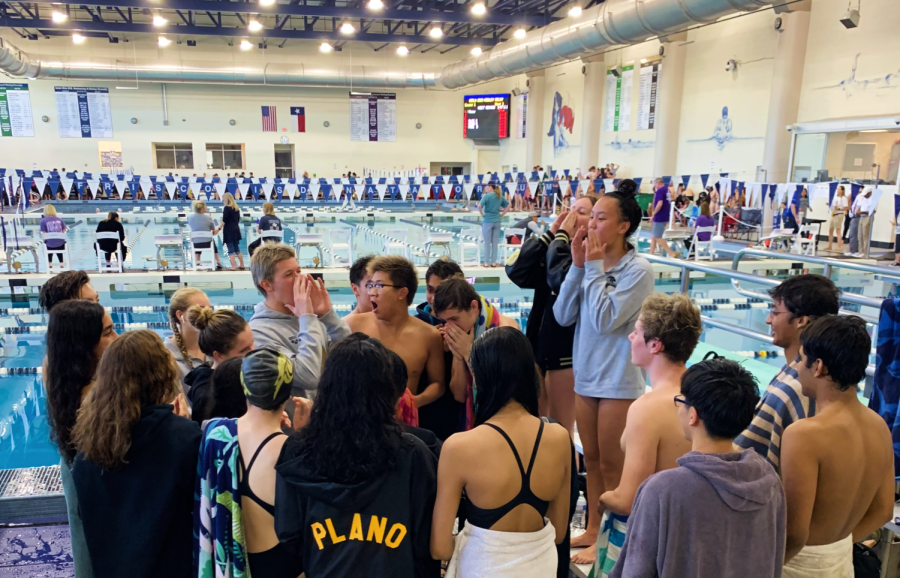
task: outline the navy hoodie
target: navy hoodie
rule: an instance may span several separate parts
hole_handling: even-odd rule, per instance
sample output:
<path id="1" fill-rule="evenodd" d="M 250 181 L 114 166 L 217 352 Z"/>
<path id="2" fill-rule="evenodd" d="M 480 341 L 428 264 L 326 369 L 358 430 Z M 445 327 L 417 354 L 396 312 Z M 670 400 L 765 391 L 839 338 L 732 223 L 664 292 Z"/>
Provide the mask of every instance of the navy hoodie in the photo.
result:
<path id="1" fill-rule="evenodd" d="M 363 578 L 439 578 L 441 565 L 432 559 L 430 553 L 431 522 L 436 494 L 436 459 L 425 444 L 411 435 L 404 433 L 398 445 L 397 466 L 379 478 L 356 484 L 343 484 L 315 477 L 296 455 L 298 441 L 295 435 L 285 442 L 276 467 L 275 530 L 279 540 L 287 550 L 303 559 L 306 576 L 310 578 Z"/>

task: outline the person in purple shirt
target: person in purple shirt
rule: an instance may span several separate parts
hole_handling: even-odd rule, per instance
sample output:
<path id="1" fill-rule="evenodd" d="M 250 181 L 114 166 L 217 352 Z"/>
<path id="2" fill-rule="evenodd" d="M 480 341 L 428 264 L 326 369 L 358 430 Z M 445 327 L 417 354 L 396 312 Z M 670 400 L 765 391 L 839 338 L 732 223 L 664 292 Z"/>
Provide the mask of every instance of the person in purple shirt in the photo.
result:
<path id="1" fill-rule="evenodd" d="M 43 233 L 65 233 L 67 228 L 63 220 L 57 216 L 55 208 L 51 205 L 46 205 L 43 209 L 43 216 L 40 222 L 40 231 Z M 54 239 L 45 241 L 48 249 L 55 250 L 63 249 L 67 241 Z M 63 264 L 63 257 L 61 253 L 56 253 L 60 263 Z M 48 262 L 52 262 L 54 254 L 50 253 L 48 258 Z"/>
<path id="2" fill-rule="evenodd" d="M 654 182 L 654 186 L 655 192 L 650 212 L 652 224 L 651 242 L 649 252 L 651 255 L 655 254 L 657 246 L 661 247 L 668 255 L 671 258 L 678 258 L 678 253 L 670 249 L 667 242 L 663 237 L 664 232 L 668 224 L 670 216 L 670 201 L 668 197 L 669 191 L 662 178 L 657 178 Z"/>
<path id="3" fill-rule="evenodd" d="M 696 220 L 694 227 L 695 230 L 700 227 L 704 227 L 715 226 L 715 221 L 710 214 L 709 202 L 703 202 L 700 206 L 700 214 Z M 697 241 L 705 242 L 710 241 L 711 233 L 704 233 L 702 232 L 697 234 Z"/>

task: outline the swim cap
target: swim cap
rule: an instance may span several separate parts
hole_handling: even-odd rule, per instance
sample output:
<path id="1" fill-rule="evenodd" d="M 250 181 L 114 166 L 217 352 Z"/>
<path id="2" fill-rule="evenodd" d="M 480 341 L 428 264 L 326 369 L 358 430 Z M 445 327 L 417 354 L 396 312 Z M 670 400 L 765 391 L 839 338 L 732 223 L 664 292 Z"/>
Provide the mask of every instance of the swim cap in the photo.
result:
<path id="1" fill-rule="evenodd" d="M 268 349 L 263 348 L 254 350 L 246 354 L 242 361 L 241 368 L 241 382 L 245 394 L 250 404 L 265 410 L 272 410 L 278 408 L 289 398 L 292 389 L 293 375 L 293 367 L 291 362 L 284 354 Z"/>

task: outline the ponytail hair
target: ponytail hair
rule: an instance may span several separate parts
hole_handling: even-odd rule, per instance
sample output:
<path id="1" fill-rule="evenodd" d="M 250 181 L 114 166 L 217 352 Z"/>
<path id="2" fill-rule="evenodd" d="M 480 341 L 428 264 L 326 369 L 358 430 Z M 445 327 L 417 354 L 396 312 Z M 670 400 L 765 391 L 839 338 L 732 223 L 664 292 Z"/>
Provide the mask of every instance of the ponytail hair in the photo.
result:
<path id="1" fill-rule="evenodd" d="M 215 311 L 210 307 L 203 307 L 195 305 L 189 308 L 186 315 L 188 322 L 199 332 L 198 341 L 199 347 L 204 354 L 212 357 L 214 352 L 225 353 L 233 349 L 237 336 L 244 331 L 248 324 L 246 320 L 234 311 L 226 309 Z"/>
<path id="2" fill-rule="evenodd" d="M 186 312 L 189 306 L 190 301 L 194 296 L 203 292 L 199 289 L 192 287 L 185 287 L 176 291 L 171 297 L 168 312 L 170 326 L 173 332 L 173 339 L 178 347 L 184 361 L 189 368 L 193 369 L 193 364 L 192 359 L 184 343 L 181 331 L 181 324 L 178 319 L 177 312 Z"/>
<path id="3" fill-rule="evenodd" d="M 627 240 L 640 226 L 642 215 L 642 211 L 636 200 L 636 195 L 638 191 L 637 183 L 630 179 L 624 179 L 618 183 L 617 190 L 611 193 L 607 193 L 606 197 L 611 197 L 617 201 L 621 221 L 629 223 L 629 227 L 625 236 Z"/>

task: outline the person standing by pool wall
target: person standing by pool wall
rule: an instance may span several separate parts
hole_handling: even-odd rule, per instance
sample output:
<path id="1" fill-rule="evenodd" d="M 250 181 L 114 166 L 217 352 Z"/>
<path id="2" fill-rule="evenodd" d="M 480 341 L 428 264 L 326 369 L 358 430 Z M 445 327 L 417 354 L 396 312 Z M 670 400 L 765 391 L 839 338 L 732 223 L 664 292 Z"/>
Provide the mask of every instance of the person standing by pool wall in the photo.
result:
<path id="1" fill-rule="evenodd" d="M 482 229 L 484 252 L 482 266 L 489 267 L 501 266 L 498 260 L 498 248 L 500 239 L 501 219 L 508 212 L 509 201 L 495 191 L 495 184 L 492 182 L 484 187 L 484 192 L 478 203 L 478 207 L 482 217 Z"/>
<path id="2" fill-rule="evenodd" d="M 239 244 L 242 238 L 240 227 L 240 222 L 241 216 L 240 209 L 231 193 L 226 193 L 223 197 L 223 214 L 222 223 L 223 241 L 228 251 L 231 265 L 230 270 L 235 270 L 236 267 L 235 256 L 237 256 L 240 262 L 240 269 L 243 270 L 244 266 L 243 256 L 240 250 Z"/>
<path id="3" fill-rule="evenodd" d="M 652 229 L 649 253 L 654 256 L 657 246 L 661 247 L 670 258 L 678 257 L 678 253 L 670 249 L 667 242 L 663 237 L 665 231 L 668 225 L 670 216 L 670 210 L 669 190 L 662 178 L 657 178 L 654 182 L 655 191 L 653 201 L 651 213 Z"/>
<path id="4" fill-rule="evenodd" d="M 646 390 L 646 380 L 642 372 L 631 362 L 629 335 L 634 329 L 643 302 L 654 290 L 653 268 L 627 241 L 641 223 L 641 210 L 635 198 L 636 184 L 628 178 L 619 183 L 618 190 L 604 196 L 594 205 L 588 229 L 579 228 L 572 241 L 572 265 L 567 274 L 553 309 L 556 320 L 562 326 L 576 325 L 573 354 L 576 400 L 576 420 L 583 446 L 587 475 L 588 503 L 595 507 L 602 493 L 619 485 L 624 459 L 620 443 L 629 406 Z M 585 539 L 595 540 L 599 531 L 599 519 L 592 515 Z M 594 558 L 593 548 L 588 548 L 572 559 L 578 563 L 591 563 Z"/>

